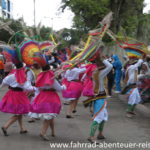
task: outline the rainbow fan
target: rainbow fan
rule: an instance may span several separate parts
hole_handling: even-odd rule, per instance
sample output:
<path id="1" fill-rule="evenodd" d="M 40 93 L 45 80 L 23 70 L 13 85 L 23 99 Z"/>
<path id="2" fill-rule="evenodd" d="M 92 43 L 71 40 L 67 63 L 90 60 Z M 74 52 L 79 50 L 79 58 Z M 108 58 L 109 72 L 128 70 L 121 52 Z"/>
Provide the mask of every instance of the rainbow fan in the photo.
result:
<path id="1" fill-rule="evenodd" d="M 131 58 L 141 58 L 144 54 L 145 56 L 145 52 L 140 49 L 128 46 L 124 47 L 122 48 L 124 48 L 126 52 L 128 57 Z"/>
<path id="2" fill-rule="evenodd" d="M 32 62 L 34 62 L 33 57 L 35 57 L 35 54 L 39 52 L 40 52 L 39 45 L 36 41 L 29 40 L 24 42 L 19 46 L 21 53 L 23 62 L 27 65 L 30 66 L 34 63 Z"/>
<path id="3" fill-rule="evenodd" d="M 0 47 L 4 50 L 2 52 L 7 62 L 13 62 L 13 63 L 17 62 L 18 59 L 16 50 L 11 47 L 8 45 L 0 45 Z"/>

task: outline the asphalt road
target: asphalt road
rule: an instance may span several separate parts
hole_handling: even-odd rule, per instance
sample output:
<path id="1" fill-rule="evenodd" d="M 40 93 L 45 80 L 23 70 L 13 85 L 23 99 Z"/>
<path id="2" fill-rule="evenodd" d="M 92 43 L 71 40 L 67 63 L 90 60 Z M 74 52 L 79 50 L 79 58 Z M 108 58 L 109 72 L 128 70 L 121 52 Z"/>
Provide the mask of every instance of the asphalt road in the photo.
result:
<path id="1" fill-rule="evenodd" d="M 91 118 L 88 107 L 85 109 L 82 104 L 83 97 L 81 98 L 77 108 L 77 112 L 73 119 L 66 119 L 65 116 L 66 106 L 64 104 L 60 115 L 55 119 L 55 123 L 56 137 L 51 137 L 50 134 L 51 134 L 49 129 L 48 134 L 51 140 L 50 142 L 42 141 L 39 136 L 39 132 L 42 124 L 42 120 L 37 121 L 34 123 L 28 123 L 29 118 L 24 116 L 24 123 L 29 132 L 25 135 L 19 134 L 19 129 L 17 123 L 13 124 L 8 130 L 10 136 L 6 137 L 0 131 L 0 150 L 41 150 L 64 149 L 62 148 L 51 148 L 49 144 L 56 143 L 71 143 L 75 147 L 71 148 L 63 148 L 66 149 L 80 149 L 77 145 L 77 148 L 73 143 L 87 143 L 87 138 L 89 135 L 89 129 L 91 122 Z M 108 122 L 106 122 L 104 130 L 104 134 L 107 139 L 100 141 L 100 144 L 108 143 L 106 144 L 115 143 L 136 143 L 136 147 L 131 148 L 133 149 L 142 149 L 141 144 L 139 148 L 139 143 L 143 143 L 145 145 L 143 149 L 148 149 L 147 146 L 150 141 L 150 119 L 145 117 L 141 114 L 137 114 L 135 118 L 128 118 L 125 116 L 126 104 L 120 101 L 118 97 L 114 95 L 113 98 L 108 99 L 108 108 L 109 118 Z M 10 114 L 0 113 L 0 127 L 8 120 L 11 115 Z M 0 90 L 0 99 L 6 91 L 6 87 Z M 102 149 L 131 149 L 129 148 L 111 148 L 107 147 Z M 99 147 L 95 148 L 91 148 L 83 146 L 81 149 L 99 149 Z M 149 144 L 149 150 L 150 148 L 150 142 Z"/>

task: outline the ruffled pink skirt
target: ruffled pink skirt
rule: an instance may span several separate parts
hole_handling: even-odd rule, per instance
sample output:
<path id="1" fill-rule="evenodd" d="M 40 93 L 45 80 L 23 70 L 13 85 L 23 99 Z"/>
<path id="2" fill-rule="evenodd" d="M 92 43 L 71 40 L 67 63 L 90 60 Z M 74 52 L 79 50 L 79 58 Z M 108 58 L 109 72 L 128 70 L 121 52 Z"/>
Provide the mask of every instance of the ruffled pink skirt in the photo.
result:
<path id="1" fill-rule="evenodd" d="M 31 112 L 38 113 L 50 113 L 59 114 L 61 109 L 61 104 L 60 99 L 57 93 L 52 91 L 41 91 L 35 98 L 32 103 L 31 106 Z"/>
<path id="2" fill-rule="evenodd" d="M 90 97 L 88 96 L 93 96 L 94 95 L 93 88 L 93 83 L 91 79 L 89 78 L 87 78 L 84 82 L 83 86 L 83 90 L 82 95 L 85 96 Z"/>
<path id="3" fill-rule="evenodd" d="M 83 88 L 83 84 L 80 82 L 72 81 L 70 82 L 66 80 L 64 80 L 63 83 L 64 84 L 66 85 L 67 89 L 62 92 L 63 97 L 66 98 L 79 98 L 81 95 Z"/>
<path id="4" fill-rule="evenodd" d="M 0 111 L 7 113 L 16 114 L 27 114 L 29 112 L 30 108 L 30 103 L 28 97 L 27 97 L 25 92 L 21 91 L 17 91 L 9 90 L 5 95 L 0 102 Z"/>

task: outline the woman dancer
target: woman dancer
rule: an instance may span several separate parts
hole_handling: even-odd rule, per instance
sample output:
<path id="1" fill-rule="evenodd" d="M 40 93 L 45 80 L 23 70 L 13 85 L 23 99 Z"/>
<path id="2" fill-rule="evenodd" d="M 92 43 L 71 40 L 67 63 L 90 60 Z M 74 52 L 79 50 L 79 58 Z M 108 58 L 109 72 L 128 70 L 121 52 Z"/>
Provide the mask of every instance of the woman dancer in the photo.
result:
<path id="1" fill-rule="evenodd" d="M 77 110 L 75 110 L 78 102 L 78 100 L 81 95 L 83 88 L 83 86 L 79 76 L 80 74 L 85 72 L 87 70 L 84 68 L 78 68 L 76 67 L 72 69 L 68 69 L 65 74 L 64 77 L 64 78 L 62 83 L 66 85 L 67 89 L 63 91 L 63 96 L 66 100 L 70 102 L 70 105 L 68 106 L 66 118 L 73 118 L 72 115 L 72 111 L 73 113 Z"/>
<path id="2" fill-rule="evenodd" d="M 9 88 L 9 90 L 5 95 L 0 102 L 0 111 L 13 114 L 13 115 L 1 128 L 5 136 L 8 136 L 7 130 L 14 122 L 18 121 L 20 129 L 20 134 L 28 133 L 24 126 L 23 123 L 22 119 L 23 117 L 21 116 L 28 113 L 30 108 L 30 104 L 29 100 L 24 91 L 25 90 L 31 90 L 31 91 L 35 90 L 35 88 L 31 86 L 30 82 L 28 80 L 27 82 L 27 77 L 25 68 L 24 68 L 22 63 L 19 63 L 15 65 L 16 67 L 16 71 L 13 73 L 4 78 L 4 79 L 1 86 L 7 85 Z"/>
<path id="3" fill-rule="evenodd" d="M 40 137 L 44 140 L 49 141 L 49 139 L 46 134 L 49 125 L 52 131 L 52 136 L 55 136 L 54 129 L 54 118 L 60 113 L 61 107 L 61 102 L 59 97 L 56 91 L 60 91 L 65 89 L 65 86 L 61 86 L 58 82 L 54 77 L 54 75 L 53 71 L 50 70 L 50 66 L 48 65 L 44 65 L 42 68 L 42 72 L 38 76 L 35 84 L 39 89 L 40 90 L 38 95 L 37 95 L 33 101 L 31 109 L 31 112 L 39 114 L 39 117 L 41 117 L 44 119 L 42 127 L 40 133 Z"/>

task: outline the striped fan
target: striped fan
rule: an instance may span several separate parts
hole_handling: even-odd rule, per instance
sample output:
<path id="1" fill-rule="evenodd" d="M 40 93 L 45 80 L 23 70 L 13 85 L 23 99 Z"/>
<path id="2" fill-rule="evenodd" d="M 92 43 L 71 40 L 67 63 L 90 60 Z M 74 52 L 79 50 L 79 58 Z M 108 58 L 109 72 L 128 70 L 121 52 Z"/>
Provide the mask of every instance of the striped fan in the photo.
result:
<path id="1" fill-rule="evenodd" d="M 20 49 L 22 57 L 23 62 L 27 64 L 25 65 L 31 66 L 33 63 L 34 62 L 33 57 L 35 57 L 35 53 L 36 53 L 40 52 L 39 45 L 36 41 L 28 40 L 24 42 L 20 45 Z"/>
<path id="2" fill-rule="evenodd" d="M 122 48 L 124 48 L 126 52 L 128 57 L 131 58 L 141 58 L 144 54 L 145 56 L 145 52 L 140 49 L 128 46 L 124 47 Z"/>

